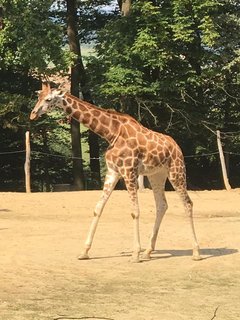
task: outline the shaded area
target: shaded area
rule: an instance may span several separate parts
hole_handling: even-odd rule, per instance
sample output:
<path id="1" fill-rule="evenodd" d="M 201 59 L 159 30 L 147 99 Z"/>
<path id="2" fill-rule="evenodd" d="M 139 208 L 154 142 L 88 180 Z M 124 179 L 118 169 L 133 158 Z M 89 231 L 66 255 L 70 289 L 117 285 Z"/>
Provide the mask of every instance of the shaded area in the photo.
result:
<path id="1" fill-rule="evenodd" d="M 0 209 L 0 212 L 11 212 L 11 210 L 7 209 Z"/>
<path id="2" fill-rule="evenodd" d="M 238 249 L 226 248 L 207 248 L 203 249 L 200 249 L 200 255 L 202 256 L 202 260 L 216 257 L 234 254 L 239 252 Z M 184 250 L 178 249 L 180 250 L 157 250 L 152 253 L 152 259 L 160 259 L 173 257 L 192 256 L 192 250 Z"/>

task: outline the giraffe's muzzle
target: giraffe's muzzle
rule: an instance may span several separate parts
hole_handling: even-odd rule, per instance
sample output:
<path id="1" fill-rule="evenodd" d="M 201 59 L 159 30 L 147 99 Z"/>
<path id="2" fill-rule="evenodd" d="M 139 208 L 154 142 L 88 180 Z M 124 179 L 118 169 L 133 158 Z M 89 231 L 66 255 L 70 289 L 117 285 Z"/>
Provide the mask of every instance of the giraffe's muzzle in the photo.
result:
<path id="1" fill-rule="evenodd" d="M 34 111 L 32 111 L 30 115 L 30 120 L 37 120 L 39 118 L 38 114 Z"/>

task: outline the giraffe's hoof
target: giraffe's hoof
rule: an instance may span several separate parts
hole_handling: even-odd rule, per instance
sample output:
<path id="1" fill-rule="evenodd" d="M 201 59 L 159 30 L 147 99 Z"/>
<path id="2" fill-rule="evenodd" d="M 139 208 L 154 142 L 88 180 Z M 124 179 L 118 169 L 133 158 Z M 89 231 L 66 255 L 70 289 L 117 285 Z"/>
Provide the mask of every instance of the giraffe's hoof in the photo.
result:
<path id="1" fill-rule="evenodd" d="M 199 246 L 193 248 L 193 253 L 192 258 L 194 261 L 198 261 L 202 260 L 202 257 L 200 255 L 200 251 Z"/>
<path id="2" fill-rule="evenodd" d="M 192 258 L 192 260 L 197 261 L 199 261 L 203 259 L 200 255 L 193 255 Z"/>
<path id="3" fill-rule="evenodd" d="M 89 257 L 87 253 L 85 253 L 81 254 L 78 258 L 78 260 L 85 260 L 89 259 Z"/>
<path id="4" fill-rule="evenodd" d="M 146 252 L 145 251 L 142 255 L 142 260 L 148 261 L 152 259 L 151 258 L 150 253 Z"/>
<path id="5" fill-rule="evenodd" d="M 139 257 L 140 256 L 132 256 L 130 261 L 132 262 L 130 263 L 140 263 L 141 261 Z"/>

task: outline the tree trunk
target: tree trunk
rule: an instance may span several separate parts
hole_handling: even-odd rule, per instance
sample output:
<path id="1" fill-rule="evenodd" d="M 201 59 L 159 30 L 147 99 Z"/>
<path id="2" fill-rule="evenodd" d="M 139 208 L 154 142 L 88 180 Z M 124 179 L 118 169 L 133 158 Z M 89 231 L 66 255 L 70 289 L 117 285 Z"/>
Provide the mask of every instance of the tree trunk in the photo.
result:
<path id="1" fill-rule="evenodd" d="M 77 19 L 76 6 L 76 0 L 67 0 L 67 32 L 70 50 L 72 52 L 77 56 L 71 68 L 71 94 L 79 98 L 80 78 L 81 77 L 79 65 L 82 61 L 81 60 L 81 56 L 79 40 L 78 38 L 76 24 Z M 84 176 L 83 171 L 83 166 L 81 145 L 80 124 L 76 120 L 72 119 L 71 122 L 71 133 L 72 145 L 73 167 L 73 183 L 76 190 L 83 190 L 85 186 Z"/>
<path id="2" fill-rule="evenodd" d="M 83 99 L 91 103 L 92 102 L 91 95 L 86 85 L 87 83 L 87 79 L 85 69 L 83 63 L 81 54 L 81 50 L 79 40 L 77 36 L 77 30 L 76 23 L 77 19 L 76 10 L 76 0 L 67 0 L 68 22 L 68 34 L 70 50 L 76 54 L 77 58 L 71 71 L 72 76 L 71 87 L 71 93 L 75 95 L 79 96 L 79 85 L 81 86 L 81 90 L 83 97 Z M 96 181 L 98 186 L 100 187 L 101 183 L 100 169 L 99 154 L 99 144 L 98 137 L 94 132 L 89 132 L 89 138 L 90 160 L 90 169 L 92 174 L 92 178 Z M 84 181 L 83 177 L 83 173 L 82 164 L 80 169 L 80 164 L 75 164 L 74 173 L 75 171 L 77 175 L 78 170 L 81 170 L 82 174 L 81 180 Z M 76 179 L 80 179 L 74 175 L 75 179 L 75 183 L 80 183 L 80 181 L 77 182 Z M 76 87 L 72 85 L 76 82 Z M 78 152 L 82 154 L 81 149 Z M 72 128 L 72 132 L 76 130 Z M 76 121 L 73 121 L 72 123 L 72 124 Z"/>
<path id="3" fill-rule="evenodd" d="M 131 0 L 119 0 L 118 2 L 121 12 L 123 16 L 128 16 L 130 12 L 131 6 Z"/>
<path id="4" fill-rule="evenodd" d="M 98 189 L 102 188 L 101 187 L 101 177 L 100 170 L 99 147 L 99 142 L 98 137 L 95 133 L 90 130 L 89 129 L 89 133 L 88 140 L 89 144 L 90 162 L 91 177 L 94 182 L 94 187 Z"/>
<path id="5" fill-rule="evenodd" d="M 44 165 L 44 177 L 45 191 L 49 192 L 50 190 L 50 181 L 49 168 L 50 164 L 49 162 L 49 158 L 50 157 L 46 156 L 43 161 Z M 47 132 L 45 130 L 42 132 L 43 144 L 43 149 L 46 154 L 47 154 L 51 153 L 49 152 L 48 143 Z"/>
<path id="6" fill-rule="evenodd" d="M 224 155 L 222 148 L 221 139 L 220 131 L 218 129 L 217 131 L 217 142 L 219 153 L 221 164 L 223 179 L 225 187 L 227 190 L 231 190 L 231 187 L 229 183 L 226 167 Z"/>
<path id="7" fill-rule="evenodd" d="M 3 7 L 0 7 L 0 30 L 3 30 L 4 28 L 3 13 L 4 9 L 3 11 Z"/>
<path id="8" fill-rule="evenodd" d="M 30 136 L 29 131 L 26 131 L 25 136 L 26 155 L 25 164 L 24 163 L 25 176 L 25 183 L 26 191 L 27 193 L 31 193 L 31 185 L 30 168 L 30 158 L 31 154 L 30 145 Z"/>

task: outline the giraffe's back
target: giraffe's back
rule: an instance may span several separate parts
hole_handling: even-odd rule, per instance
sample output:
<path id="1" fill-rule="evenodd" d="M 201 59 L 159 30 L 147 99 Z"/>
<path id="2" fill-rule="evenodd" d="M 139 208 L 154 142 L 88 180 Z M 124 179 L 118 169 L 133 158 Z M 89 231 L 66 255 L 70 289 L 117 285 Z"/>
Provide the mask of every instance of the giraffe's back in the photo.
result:
<path id="1" fill-rule="evenodd" d="M 119 168 L 123 167 L 125 168 L 136 168 L 139 174 L 150 175 L 155 173 L 160 170 L 172 170 L 171 168 L 178 166 L 184 167 L 184 162 L 182 152 L 180 148 L 177 144 L 171 137 L 151 130 L 146 128 L 140 124 L 133 118 L 129 117 L 127 122 L 122 123 L 119 133 L 118 139 L 115 141 L 114 148 L 109 150 L 109 154 L 107 154 L 107 158 Z"/>

